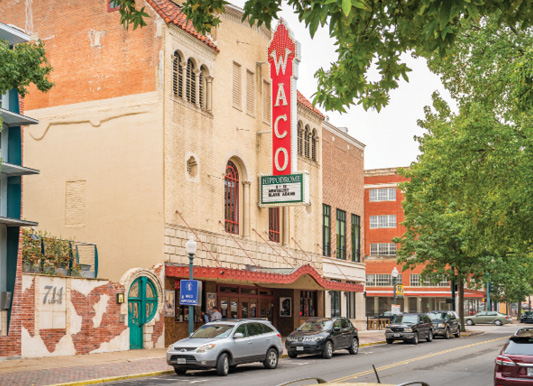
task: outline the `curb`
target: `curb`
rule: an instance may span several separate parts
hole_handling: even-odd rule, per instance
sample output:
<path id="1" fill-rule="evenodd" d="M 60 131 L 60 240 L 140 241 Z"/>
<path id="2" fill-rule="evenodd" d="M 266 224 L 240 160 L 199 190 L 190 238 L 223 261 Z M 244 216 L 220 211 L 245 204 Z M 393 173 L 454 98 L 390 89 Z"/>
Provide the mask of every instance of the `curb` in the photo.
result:
<path id="1" fill-rule="evenodd" d="M 77 381 L 65 383 L 55 384 L 49 386 L 78 386 L 96 384 L 108 382 L 124 380 L 138 378 L 153 376 L 163 375 L 168 374 L 173 374 L 175 370 L 162 370 L 164 371 L 159 371 L 147 373 L 136 374 L 120 376 L 111 377 L 98 379 L 94 379 L 82 381 Z"/>

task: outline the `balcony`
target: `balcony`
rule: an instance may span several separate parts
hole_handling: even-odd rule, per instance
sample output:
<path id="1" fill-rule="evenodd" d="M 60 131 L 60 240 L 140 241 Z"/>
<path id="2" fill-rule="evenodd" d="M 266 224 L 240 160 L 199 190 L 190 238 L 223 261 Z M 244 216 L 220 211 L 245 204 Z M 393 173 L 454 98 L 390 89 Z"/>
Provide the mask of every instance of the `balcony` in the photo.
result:
<path id="1" fill-rule="evenodd" d="M 62 239 L 54 237 L 45 232 L 37 232 L 33 229 L 23 229 L 22 240 L 22 268 L 24 273 L 35 273 L 60 276 L 77 277 L 96 278 L 98 271 L 98 253 L 96 244 Z"/>

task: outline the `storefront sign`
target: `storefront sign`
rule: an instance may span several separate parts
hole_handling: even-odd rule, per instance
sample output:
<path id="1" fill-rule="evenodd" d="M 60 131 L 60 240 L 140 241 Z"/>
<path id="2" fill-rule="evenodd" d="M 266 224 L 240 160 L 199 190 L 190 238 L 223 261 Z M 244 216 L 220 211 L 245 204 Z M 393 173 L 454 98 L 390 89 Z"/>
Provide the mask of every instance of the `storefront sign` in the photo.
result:
<path id="1" fill-rule="evenodd" d="M 180 280 L 180 305 L 199 306 L 201 305 L 202 283 L 196 280 Z"/>
<path id="2" fill-rule="evenodd" d="M 307 173 L 300 173 L 281 176 L 260 176 L 260 206 L 281 206 L 305 204 L 309 202 L 309 177 Z"/>
<path id="3" fill-rule="evenodd" d="M 296 105 L 297 100 L 296 93 L 297 66 L 300 60 L 300 54 L 299 43 L 294 40 L 290 31 L 281 18 L 267 51 L 267 55 L 270 66 L 270 74 L 272 82 L 272 175 L 289 175 L 296 172 L 297 152 L 296 140 L 297 136 Z"/>

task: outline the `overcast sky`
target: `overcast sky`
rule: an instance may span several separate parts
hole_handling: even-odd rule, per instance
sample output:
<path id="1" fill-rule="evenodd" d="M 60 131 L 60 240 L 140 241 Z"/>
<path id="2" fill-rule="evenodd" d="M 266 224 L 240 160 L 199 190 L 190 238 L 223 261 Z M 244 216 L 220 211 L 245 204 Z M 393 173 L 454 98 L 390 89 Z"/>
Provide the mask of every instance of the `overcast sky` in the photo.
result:
<path id="1" fill-rule="evenodd" d="M 365 111 L 361 106 L 354 106 L 345 114 L 334 112 L 325 112 L 319 105 L 318 108 L 329 118 L 329 122 L 338 127 L 347 127 L 350 135 L 366 145 L 365 152 L 365 169 L 407 166 L 419 155 L 418 146 L 413 137 L 422 134 L 423 130 L 417 126 L 417 120 L 423 118 L 423 107 L 431 104 L 431 94 L 437 89 L 441 94 L 446 95 L 439 78 L 428 70 L 424 60 L 415 60 L 406 55 L 407 64 L 413 71 L 409 73 L 409 83 L 402 80 L 398 89 L 392 91 L 389 105 L 379 113 L 374 110 Z M 314 74 L 321 66 L 326 70 L 337 57 L 333 43 L 329 36 L 327 29 L 318 30 L 312 41 L 304 24 L 299 23 L 297 18 L 290 8 L 284 7 L 281 17 L 286 21 L 294 36 L 301 44 L 302 52 L 299 70 L 298 89 L 311 101 L 317 86 Z M 228 0 L 241 8 L 244 4 L 244 0 Z"/>

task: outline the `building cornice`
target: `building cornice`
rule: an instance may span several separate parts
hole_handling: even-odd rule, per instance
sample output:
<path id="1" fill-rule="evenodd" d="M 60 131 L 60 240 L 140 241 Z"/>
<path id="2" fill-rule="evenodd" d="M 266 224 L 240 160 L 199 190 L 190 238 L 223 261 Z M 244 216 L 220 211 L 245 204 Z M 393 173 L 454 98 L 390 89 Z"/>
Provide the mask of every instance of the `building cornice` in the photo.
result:
<path id="1" fill-rule="evenodd" d="M 246 26 L 254 30 L 260 34 L 269 42 L 272 38 L 272 32 L 263 24 L 259 27 L 255 24 L 250 26 L 248 17 L 245 21 L 241 21 L 244 13 L 244 10 L 232 4 L 226 4 L 225 7 L 225 12 L 222 16 L 227 18 L 227 19 L 232 21 Z"/>
<path id="2" fill-rule="evenodd" d="M 339 128 L 326 121 L 324 121 L 323 125 L 324 129 L 328 130 L 331 133 L 336 135 L 344 140 L 350 144 L 362 150 L 364 150 L 366 146 L 366 145 L 351 136 L 346 132 Z"/>

